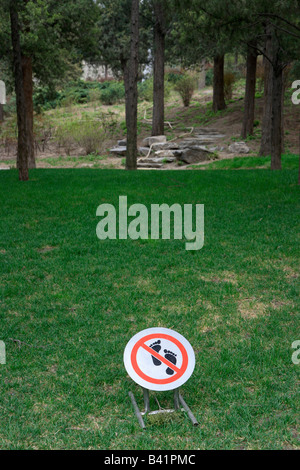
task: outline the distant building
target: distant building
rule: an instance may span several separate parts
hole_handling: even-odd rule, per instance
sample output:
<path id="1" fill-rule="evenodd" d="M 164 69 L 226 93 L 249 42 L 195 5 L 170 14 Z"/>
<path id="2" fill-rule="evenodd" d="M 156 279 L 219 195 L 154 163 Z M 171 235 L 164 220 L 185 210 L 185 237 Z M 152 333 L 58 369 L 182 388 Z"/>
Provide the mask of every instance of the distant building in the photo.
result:
<path id="1" fill-rule="evenodd" d="M 112 71 L 110 70 L 108 66 L 102 65 L 96 65 L 88 64 L 87 62 L 83 62 L 82 66 L 83 70 L 82 79 L 85 81 L 97 81 L 110 80 L 114 78 Z"/>

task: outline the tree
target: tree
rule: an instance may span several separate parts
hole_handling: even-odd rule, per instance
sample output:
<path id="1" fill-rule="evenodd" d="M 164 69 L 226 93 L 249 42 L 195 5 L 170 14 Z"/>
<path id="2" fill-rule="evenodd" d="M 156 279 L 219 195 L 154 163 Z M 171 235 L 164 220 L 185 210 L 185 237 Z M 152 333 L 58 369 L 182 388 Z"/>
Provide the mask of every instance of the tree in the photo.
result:
<path id="1" fill-rule="evenodd" d="M 225 109 L 226 107 L 224 92 L 224 54 L 219 54 L 214 57 L 214 66 L 213 89 L 213 107 L 214 113 Z"/>
<path id="2" fill-rule="evenodd" d="M 98 18 L 99 10 L 93 0 L 67 0 L 63 2 L 58 2 L 54 0 L 14 0 L 14 11 L 18 17 L 18 21 L 14 27 L 18 27 L 19 49 L 21 56 L 23 96 L 25 101 L 25 113 L 18 115 L 18 122 L 26 127 L 27 151 L 26 156 L 29 168 L 35 168 L 33 125 L 33 77 L 40 83 L 48 85 L 62 79 L 65 74 L 75 62 L 80 62 L 83 58 L 95 55 L 96 45 L 94 26 Z M 10 0 L 6 0 L 0 5 L 2 31 L 0 31 L 0 39 L 5 38 L 5 40 L 0 42 L 0 55 L 11 62 L 16 74 L 15 59 L 15 51 L 12 55 L 13 41 L 8 39 L 8 33 L 12 36 L 11 24 L 7 21 L 10 11 Z M 26 118 L 26 125 L 22 120 Z M 88 29 L 89 34 L 85 34 Z"/>
<path id="3" fill-rule="evenodd" d="M 138 90 L 137 86 L 138 82 L 138 73 L 139 61 L 138 57 L 139 47 L 139 0 L 132 0 L 131 15 L 131 31 L 130 52 L 130 56 L 125 68 L 125 88 L 126 110 L 127 143 L 126 166 L 126 170 L 137 170 L 137 114 L 138 94 Z"/>
<path id="4" fill-rule="evenodd" d="M 28 181 L 28 162 L 29 150 L 27 137 L 28 131 L 28 126 L 26 112 L 26 106 L 23 82 L 22 55 L 20 41 L 20 31 L 19 18 L 17 4 L 14 0 L 10 0 L 9 9 L 11 25 L 11 33 L 13 52 L 13 59 L 15 82 L 18 128 L 18 143 L 17 158 L 19 173 L 19 179 L 22 181 Z"/>
<path id="5" fill-rule="evenodd" d="M 164 1 L 157 0 L 153 0 L 154 22 L 154 57 L 153 80 L 153 109 L 152 132 L 152 136 L 164 135 L 164 89 L 165 67 L 165 39 L 167 30 L 166 29 L 166 15 L 165 8 L 166 6 Z"/>
<path id="6" fill-rule="evenodd" d="M 257 62 L 257 52 L 255 48 L 255 44 L 254 41 L 252 46 L 249 45 L 247 50 L 246 71 L 246 84 L 244 106 L 244 114 L 242 127 L 241 138 L 246 139 L 249 135 L 253 135 L 254 129 L 255 105 L 256 78 Z"/>

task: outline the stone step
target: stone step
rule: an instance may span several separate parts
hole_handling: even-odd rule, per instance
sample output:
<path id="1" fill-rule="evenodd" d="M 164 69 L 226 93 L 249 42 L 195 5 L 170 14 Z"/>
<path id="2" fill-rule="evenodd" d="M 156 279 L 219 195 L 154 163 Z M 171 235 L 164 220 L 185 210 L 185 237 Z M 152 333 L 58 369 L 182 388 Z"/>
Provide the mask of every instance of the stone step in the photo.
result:
<path id="1" fill-rule="evenodd" d="M 154 136 L 148 137 L 143 140 L 143 146 L 150 147 L 151 147 L 152 144 L 159 143 L 166 143 L 167 141 L 167 140 L 166 136 L 162 135 L 163 136 Z"/>
<path id="2" fill-rule="evenodd" d="M 138 162 L 137 167 L 140 168 L 148 168 L 159 169 L 163 167 L 163 165 L 158 163 L 152 163 L 150 162 L 146 163 Z"/>
<path id="3" fill-rule="evenodd" d="M 126 156 L 127 151 L 127 147 L 125 146 L 120 146 L 110 149 L 110 153 L 117 156 L 122 157 Z M 138 153 L 143 156 L 147 156 L 149 152 L 149 148 L 147 147 L 139 147 L 138 149 Z"/>

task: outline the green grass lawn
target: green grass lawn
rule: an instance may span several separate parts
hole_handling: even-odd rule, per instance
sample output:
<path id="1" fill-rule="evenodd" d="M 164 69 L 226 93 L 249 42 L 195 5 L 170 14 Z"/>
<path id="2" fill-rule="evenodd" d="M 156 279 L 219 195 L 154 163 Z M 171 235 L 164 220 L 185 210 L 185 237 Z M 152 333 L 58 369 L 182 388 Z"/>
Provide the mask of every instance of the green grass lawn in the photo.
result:
<path id="1" fill-rule="evenodd" d="M 229 170 L 252 169 L 271 169 L 271 157 L 262 157 L 253 155 L 251 156 L 247 156 L 237 157 L 215 161 L 206 165 L 205 164 L 205 169 L 214 170 Z M 288 153 L 283 155 L 282 156 L 282 169 L 297 169 L 299 166 L 299 155 Z M 204 169 L 199 166 L 193 166 L 194 169 Z"/>
<path id="2" fill-rule="evenodd" d="M 16 171 L 0 172 L 1 215 L 0 220 L 0 340 L 6 341 L 7 365 L 0 365 L 0 448 L 5 449 L 228 449 L 282 449 L 299 447 L 299 366 L 292 364 L 292 343 L 299 339 L 299 192 L 296 169 L 277 172 L 259 170 L 238 172 L 234 171 L 137 172 L 86 170 L 34 170 L 28 183 L 18 183 Z M 194 374 L 180 390 L 201 425 L 195 429 L 184 413 L 177 413 L 160 420 L 147 419 L 147 431 L 141 431 L 127 393 L 133 390 L 142 408 L 142 392 L 126 374 L 123 364 L 123 351 L 130 338 L 140 330 L 158 326 L 174 329 L 186 337 L 194 348 L 197 362 Z M 103 203 L 118 205 L 119 195 L 128 195 L 128 204 L 139 203 L 149 206 L 156 203 L 205 204 L 205 246 L 200 252 L 186 252 L 184 241 L 99 241 L 96 236 L 96 208 Z M 172 392 L 156 395 L 162 407 L 172 406 Z M 157 406 L 152 392 L 151 403 Z"/>

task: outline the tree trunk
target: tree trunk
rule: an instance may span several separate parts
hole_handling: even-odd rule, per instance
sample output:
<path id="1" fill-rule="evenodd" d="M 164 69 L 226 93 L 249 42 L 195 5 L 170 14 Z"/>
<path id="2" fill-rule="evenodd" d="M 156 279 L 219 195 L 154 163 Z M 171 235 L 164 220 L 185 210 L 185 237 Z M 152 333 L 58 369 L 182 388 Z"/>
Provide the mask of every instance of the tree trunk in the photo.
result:
<path id="1" fill-rule="evenodd" d="M 25 97 L 23 83 L 22 60 L 20 41 L 19 19 L 18 15 L 17 6 L 13 0 L 11 0 L 10 5 L 11 34 L 13 50 L 13 60 L 15 83 L 16 100 L 17 110 L 18 138 L 17 165 L 19 172 L 19 179 L 22 181 L 27 181 L 29 177 L 28 172 L 28 157 L 29 153 L 27 135 L 28 130 L 27 125 Z"/>
<path id="2" fill-rule="evenodd" d="M 284 83 L 283 72 L 284 68 L 280 58 L 280 45 L 273 26 L 267 23 L 266 30 L 267 37 L 266 41 L 265 52 L 266 57 L 264 58 L 265 68 L 265 87 L 264 94 L 265 98 L 263 119 L 262 124 L 262 137 L 259 155 L 264 156 L 271 155 L 271 169 L 276 170 L 281 168 L 281 155 L 284 150 L 284 120 L 283 116 L 284 102 Z"/>
<path id="3" fill-rule="evenodd" d="M 272 77 L 272 68 L 269 60 L 264 57 L 264 108 L 262 122 L 262 135 L 260 148 L 259 153 L 260 156 L 269 156 L 271 153 L 271 126 L 272 104 L 272 84 L 273 86 Z"/>
<path id="4" fill-rule="evenodd" d="M 283 79 L 283 68 L 279 65 L 272 68 L 272 103 L 271 126 L 271 169 L 276 170 L 281 169 L 281 157 L 283 146 L 283 115 L 282 111 Z"/>
<path id="5" fill-rule="evenodd" d="M 25 106 L 27 123 L 28 129 L 27 136 L 29 152 L 28 159 L 28 169 L 36 168 L 35 155 L 34 142 L 33 119 L 33 86 L 32 63 L 32 59 L 29 57 L 24 57 L 23 55 L 22 60 L 23 82 L 25 101 Z"/>
<path id="6" fill-rule="evenodd" d="M 165 23 L 163 5 L 161 1 L 155 1 L 153 5 L 155 18 L 154 33 L 154 59 L 153 82 L 153 110 L 152 133 L 153 136 L 164 135 L 164 79 L 165 57 Z"/>
<path id="7" fill-rule="evenodd" d="M 262 135 L 260 148 L 259 153 L 260 156 L 269 156 L 271 153 L 271 126 L 272 104 L 272 88 L 273 84 L 272 79 L 272 26 L 268 23 L 265 28 L 266 37 L 265 48 L 265 55 L 263 60 L 264 62 L 264 106 L 262 122 Z"/>
<path id="8" fill-rule="evenodd" d="M 300 184 L 300 132 L 299 134 L 299 168 L 298 181 L 299 186 Z"/>
<path id="9" fill-rule="evenodd" d="M 127 144 L 126 167 L 127 170 L 137 170 L 137 115 L 138 93 L 138 61 L 139 39 L 139 0 L 132 0 L 131 23 L 131 34 L 130 57 L 126 64 L 124 76 L 125 82 L 126 104 L 126 115 L 127 137 Z"/>
<path id="10" fill-rule="evenodd" d="M 224 93 L 224 55 L 219 55 L 214 57 L 214 68 L 213 91 L 213 108 L 214 112 L 220 111 L 225 109 L 226 107 Z"/>
<path id="11" fill-rule="evenodd" d="M 248 135 L 253 135 L 254 129 L 255 105 L 256 78 L 257 58 L 257 54 L 253 47 L 249 46 L 247 56 L 247 67 L 246 86 L 244 106 L 244 114 L 241 138 L 246 139 Z"/>

